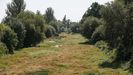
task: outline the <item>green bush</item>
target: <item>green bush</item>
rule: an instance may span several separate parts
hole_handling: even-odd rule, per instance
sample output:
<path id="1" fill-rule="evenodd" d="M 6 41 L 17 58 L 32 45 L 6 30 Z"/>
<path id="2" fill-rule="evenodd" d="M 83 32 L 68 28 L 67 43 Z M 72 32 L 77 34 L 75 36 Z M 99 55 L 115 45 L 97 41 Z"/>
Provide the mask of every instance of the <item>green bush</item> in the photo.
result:
<path id="1" fill-rule="evenodd" d="M 1 38 L 0 39 L 2 43 L 4 43 L 7 47 L 9 51 L 8 52 L 8 53 L 13 54 L 15 52 L 13 51 L 17 45 L 18 42 L 16 33 L 14 33 L 14 31 L 10 30 L 12 29 L 7 26 L 8 25 L 0 24 L 0 25 L 0 30 L 1 34 L 0 32 Z"/>
<path id="2" fill-rule="evenodd" d="M 56 33 L 59 33 L 59 29 L 60 25 L 57 21 L 52 21 L 51 20 L 50 25 L 54 27 L 56 31 Z"/>
<path id="3" fill-rule="evenodd" d="M 96 29 L 93 33 L 90 40 L 92 41 L 90 42 L 96 43 L 97 41 L 104 40 L 105 36 L 104 32 L 105 34 L 105 26 L 104 25 L 100 25 L 100 26 L 96 28 Z"/>
<path id="4" fill-rule="evenodd" d="M 0 56 L 2 56 L 6 54 L 8 50 L 5 44 L 1 43 L 0 44 Z"/>
<path id="5" fill-rule="evenodd" d="M 46 31 L 45 30 L 45 35 L 47 38 L 57 35 L 56 31 L 54 27 L 50 25 L 48 25 Z"/>
<path id="6" fill-rule="evenodd" d="M 45 36 L 44 33 L 44 20 L 43 16 L 39 15 L 37 15 L 34 13 L 30 11 L 27 11 L 20 13 L 17 18 L 24 24 L 26 31 L 26 36 L 24 40 L 24 47 L 29 47 L 34 46 L 43 40 L 44 36 Z"/>
<path id="7" fill-rule="evenodd" d="M 9 18 L 8 20 L 3 23 L 7 24 L 12 30 L 15 30 L 13 31 L 17 34 L 18 40 L 18 44 L 16 48 L 16 49 L 23 48 L 24 45 L 23 45 L 26 33 L 25 27 L 21 21 L 20 21 L 16 18 Z"/>
<path id="8" fill-rule="evenodd" d="M 99 41 L 94 45 L 97 47 L 106 52 L 108 52 L 110 50 L 108 45 L 109 44 L 104 41 Z"/>
<path id="9" fill-rule="evenodd" d="M 98 26 L 101 25 L 101 22 L 98 18 L 94 17 L 88 17 L 81 26 L 81 31 L 82 35 L 88 39 L 90 39 L 93 33 Z"/>
<path id="10" fill-rule="evenodd" d="M 74 33 L 80 33 L 80 30 L 79 23 L 73 22 L 70 24 L 71 32 Z"/>

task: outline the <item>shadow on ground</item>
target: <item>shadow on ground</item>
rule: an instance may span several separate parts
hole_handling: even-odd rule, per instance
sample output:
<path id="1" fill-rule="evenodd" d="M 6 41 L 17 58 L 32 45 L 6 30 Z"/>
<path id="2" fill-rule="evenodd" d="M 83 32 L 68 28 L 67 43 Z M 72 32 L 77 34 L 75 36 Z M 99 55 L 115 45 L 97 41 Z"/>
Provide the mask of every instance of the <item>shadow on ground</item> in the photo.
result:
<path id="1" fill-rule="evenodd" d="M 110 68 L 114 69 L 123 68 L 123 70 L 128 71 L 133 75 L 133 67 L 128 66 L 130 65 L 123 67 L 120 65 L 123 64 L 123 66 L 126 62 L 127 61 L 123 62 L 125 61 L 119 61 L 115 60 L 111 62 L 106 61 L 101 64 L 99 64 L 99 67 L 106 68 Z"/>
<path id="2" fill-rule="evenodd" d="M 94 43 L 92 43 L 89 41 L 84 41 L 86 42 L 81 42 L 78 44 L 89 45 L 94 45 Z"/>
<path id="3" fill-rule="evenodd" d="M 105 68 L 110 68 L 115 69 L 120 68 L 120 66 L 121 62 L 114 62 L 116 61 L 110 62 L 106 61 L 101 64 L 99 64 L 100 67 Z"/>
<path id="4" fill-rule="evenodd" d="M 25 74 L 27 75 L 50 75 L 50 72 L 47 70 L 39 70 L 41 71 L 29 72 Z"/>

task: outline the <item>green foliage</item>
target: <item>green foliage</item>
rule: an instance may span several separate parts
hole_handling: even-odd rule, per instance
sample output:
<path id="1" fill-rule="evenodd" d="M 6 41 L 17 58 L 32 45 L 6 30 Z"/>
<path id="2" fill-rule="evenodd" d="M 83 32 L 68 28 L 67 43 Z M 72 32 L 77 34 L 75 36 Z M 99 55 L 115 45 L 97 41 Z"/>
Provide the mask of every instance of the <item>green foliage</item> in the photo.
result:
<path id="1" fill-rule="evenodd" d="M 88 17 L 81 26 L 81 31 L 82 35 L 86 37 L 88 39 L 90 39 L 93 33 L 98 26 L 102 24 L 101 23 L 98 18 L 92 17 Z"/>
<path id="2" fill-rule="evenodd" d="M 70 25 L 71 27 L 71 23 L 70 19 L 66 19 L 66 15 L 65 15 L 62 21 L 63 25 L 62 28 L 62 32 L 70 33 L 71 32 L 71 28 Z"/>
<path id="3" fill-rule="evenodd" d="M 5 55 L 6 54 L 8 50 L 5 44 L 4 44 L 0 42 L 0 56 Z"/>
<path id="4" fill-rule="evenodd" d="M 114 62 L 119 61 L 132 61 L 133 53 L 133 47 L 132 49 L 133 41 L 133 22 L 133 1 L 131 0 L 115 0 L 114 2 L 106 3 L 106 5 L 101 6 L 101 9 L 98 5 L 100 13 L 101 16 L 99 17 L 95 15 L 94 10 L 94 6 L 96 9 L 96 3 L 93 3 L 92 5 L 84 15 L 80 23 L 81 25 L 81 27 L 82 35 L 88 38 L 91 42 L 96 43 L 96 47 L 97 46 L 103 50 L 111 50 L 116 49 L 115 52 L 117 53 L 116 58 L 114 61 Z M 95 21 L 91 20 L 91 16 L 93 16 L 98 18 L 101 18 Z M 101 22 L 99 25 L 99 23 L 100 19 L 101 19 L 103 19 L 104 23 Z M 103 42 L 105 41 L 108 43 L 108 47 L 107 44 Z M 93 12 L 93 14 L 90 13 Z M 90 19 L 88 19 L 89 17 Z M 109 48 L 111 49 L 108 49 Z"/>
<path id="5" fill-rule="evenodd" d="M 20 19 L 20 21 L 24 24 L 26 31 L 26 36 L 24 40 L 24 47 L 29 47 L 34 46 L 38 43 L 43 40 L 44 36 L 44 21 L 43 16 L 39 15 L 35 15 L 33 12 L 29 11 L 24 11 L 26 12 L 23 12 L 18 15 L 18 19 Z"/>
<path id="6" fill-rule="evenodd" d="M 44 19 L 45 18 L 47 24 L 48 24 L 52 21 L 55 21 L 56 20 L 54 16 L 54 10 L 50 7 L 46 9 L 48 10 L 45 11 Z"/>
<path id="7" fill-rule="evenodd" d="M 21 12 L 23 12 L 26 6 L 25 2 L 23 1 L 25 0 L 12 0 L 12 2 L 8 4 L 7 3 L 7 8 L 6 12 L 7 16 L 14 17 L 15 17 Z"/>
<path id="8" fill-rule="evenodd" d="M 47 38 L 57 35 L 56 30 L 53 26 L 49 25 L 48 25 L 46 30 L 45 33 L 45 34 Z"/>
<path id="9" fill-rule="evenodd" d="M 70 24 L 71 31 L 74 33 L 80 33 L 80 28 L 79 23 L 73 22 Z"/>
<path id="10" fill-rule="evenodd" d="M 26 32 L 25 27 L 22 23 L 21 21 L 20 21 L 16 18 L 10 18 L 8 22 L 5 22 L 5 24 L 6 24 L 13 30 L 15 30 L 13 31 L 17 34 L 18 40 L 18 44 L 16 48 L 16 49 L 23 48 L 23 45 Z"/>
<path id="11" fill-rule="evenodd" d="M 13 31 L 7 26 L 3 24 L 0 24 L 0 28 L 1 36 L 2 34 L 0 41 L 1 39 L 1 43 L 2 41 L 7 47 L 9 51 L 8 52 L 8 53 L 13 54 L 14 52 L 13 51 L 17 45 L 18 42 L 16 33 L 13 32 L 15 31 Z"/>
<path id="12" fill-rule="evenodd" d="M 99 18 L 101 18 L 100 9 L 101 11 L 102 6 L 103 5 L 101 5 L 96 2 L 95 2 L 93 3 L 92 3 L 91 7 L 88 8 L 88 9 L 83 16 L 80 22 L 81 24 L 85 21 L 87 17 L 91 16 Z"/>
<path id="13" fill-rule="evenodd" d="M 107 42 L 103 41 L 99 41 L 94 45 L 97 47 L 106 52 L 109 52 L 110 50 L 110 49 Z"/>
<path id="14" fill-rule="evenodd" d="M 59 29 L 60 25 L 57 21 L 54 21 L 50 22 L 50 25 L 54 27 L 56 31 L 56 33 L 59 33 Z"/>
<path id="15" fill-rule="evenodd" d="M 124 3 L 118 2 L 113 2 L 115 3 L 108 4 L 103 8 L 102 13 L 103 17 L 106 22 L 106 27 L 105 34 L 106 38 L 105 36 L 107 42 L 109 43 L 110 47 L 118 49 L 118 55 L 117 60 L 127 60 L 131 59 L 132 55 L 132 51 L 131 49 L 133 42 L 132 36 L 133 37 L 132 31 L 133 33 L 132 29 L 132 25 L 131 21 L 132 23 L 131 17 L 133 16 L 128 17 L 128 16 L 132 14 L 129 12 L 130 8 L 129 9 L 125 8 L 126 7 L 122 4 Z M 127 17 L 125 17 L 126 15 Z"/>
<path id="16" fill-rule="evenodd" d="M 96 28 L 96 29 L 93 33 L 91 37 L 91 41 L 92 43 L 96 43 L 98 41 L 106 39 L 105 38 L 105 29 L 106 29 L 104 25 L 100 25 L 100 26 Z"/>

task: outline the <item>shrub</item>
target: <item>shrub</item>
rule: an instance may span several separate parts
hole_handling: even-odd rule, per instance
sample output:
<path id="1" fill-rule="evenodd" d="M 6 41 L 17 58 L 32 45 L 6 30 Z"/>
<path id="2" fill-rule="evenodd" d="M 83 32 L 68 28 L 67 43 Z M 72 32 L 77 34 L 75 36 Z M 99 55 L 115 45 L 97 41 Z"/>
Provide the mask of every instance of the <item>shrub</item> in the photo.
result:
<path id="1" fill-rule="evenodd" d="M 23 45 L 26 33 L 25 26 L 23 25 L 21 21 L 20 21 L 16 18 L 9 18 L 8 20 L 3 23 L 7 24 L 12 30 L 15 30 L 13 31 L 17 34 L 18 40 L 18 44 L 16 48 L 16 49 L 23 48 Z"/>
<path id="2" fill-rule="evenodd" d="M 105 26 L 104 25 L 100 25 L 100 26 L 96 28 L 96 29 L 93 33 L 91 37 L 91 42 L 96 43 L 97 41 L 104 40 L 105 36 Z"/>
<path id="3" fill-rule="evenodd" d="M 101 23 L 99 19 L 94 17 L 88 17 L 81 26 L 81 31 L 82 35 L 86 37 L 88 39 L 90 39 L 93 33 L 98 26 L 102 24 Z"/>
<path id="4" fill-rule="evenodd" d="M 56 33 L 59 33 L 59 23 L 55 21 L 51 21 L 53 22 L 50 22 L 50 25 L 54 27 L 56 31 Z"/>
<path id="5" fill-rule="evenodd" d="M 75 33 L 79 33 L 80 31 L 79 27 L 79 23 L 73 22 L 72 22 L 70 26 L 72 32 Z"/>
<path id="6" fill-rule="evenodd" d="M 0 56 L 2 56 L 6 54 L 8 50 L 5 44 L 1 43 L 0 44 Z"/>
<path id="7" fill-rule="evenodd" d="M 15 31 L 13 31 L 7 26 L 3 24 L 0 24 L 0 30 L 1 34 L 0 35 L 2 35 L 0 41 L 1 39 L 1 43 L 2 41 L 7 47 L 9 51 L 8 52 L 8 53 L 13 54 L 15 52 L 13 51 L 17 45 L 18 42 L 16 33 L 13 32 Z"/>
<path id="8" fill-rule="evenodd" d="M 30 11 L 26 11 L 21 13 L 20 13 L 17 18 L 24 24 L 26 31 L 26 36 L 24 40 L 24 47 L 29 47 L 34 46 L 43 40 L 44 36 L 44 20 L 43 16 L 34 14 L 34 13 Z"/>
<path id="9" fill-rule="evenodd" d="M 108 43 L 107 43 L 104 41 L 99 41 L 94 45 L 97 47 L 106 52 L 110 51 L 109 50 L 109 48 Z"/>
<path id="10" fill-rule="evenodd" d="M 45 35 L 47 38 L 57 35 L 56 31 L 54 27 L 50 25 L 48 25 L 46 31 L 45 30 Z"/>

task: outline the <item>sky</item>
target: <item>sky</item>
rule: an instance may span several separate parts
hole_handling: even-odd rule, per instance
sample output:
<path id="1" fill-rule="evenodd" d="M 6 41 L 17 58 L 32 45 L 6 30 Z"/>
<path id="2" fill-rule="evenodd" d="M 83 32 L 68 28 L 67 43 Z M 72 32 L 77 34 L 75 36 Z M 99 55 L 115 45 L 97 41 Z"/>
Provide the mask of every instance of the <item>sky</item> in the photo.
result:
<path id="1" fill-rule="evenodd" d="M 55 17 L 59 20 L 63 20 L 61 19 L 65 16 L 63 15 L 66 15 L 68 20 L 69 19 L 72 21 L 76 21 L 76 22 L 80 21 L 80 20 L 85 12 L 88 8 L 93 2 L 97 2 L 101 4 L 107 3 L 108 2 L 113 0 L 25 0 L 26 4 L 26 10 L 30 10 L 34 12 L 36 12 L 38 9 L 43 15 L 45 12 L 45 11 L 48 7 L 52 7 L 53 8 Z M 6 4 L 10 2 L 13 0 L 0 0 L 0 21 L 6 16 L 5 11 L 7 9 L 6 5 L 8 5 Z"/>

